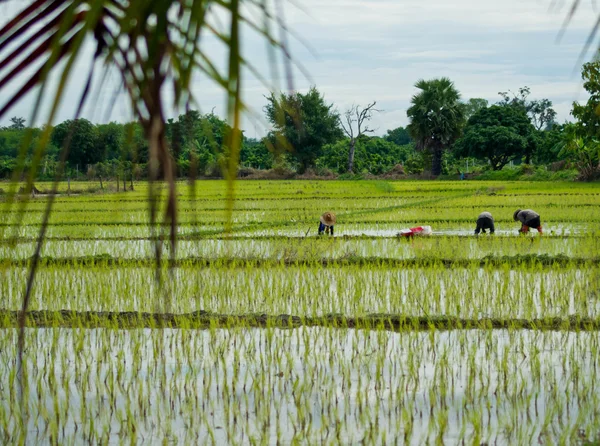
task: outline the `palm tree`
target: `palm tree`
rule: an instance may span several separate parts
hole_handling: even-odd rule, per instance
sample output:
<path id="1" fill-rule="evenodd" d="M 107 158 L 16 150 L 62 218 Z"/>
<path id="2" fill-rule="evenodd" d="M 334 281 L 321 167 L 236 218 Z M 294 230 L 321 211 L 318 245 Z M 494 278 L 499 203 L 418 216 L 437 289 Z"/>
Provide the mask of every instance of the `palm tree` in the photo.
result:
<path id="1" fill-rule="evenodd" d="M 427 81 L 421 79 L 415 85 L 420 91 L 411 98 L 411 107 L 406 111 L 411 123 L 406 127 L 416 144 L 418 150 L 429 150 L 432 154 L 432 174 L 436 176 L 441 173 L 441 163 L 443 151 L 449 147 L 460 135 L 465 121 L 465 107 L 460 101 L 460 94 L 450 79 L 444 77 Z"/>

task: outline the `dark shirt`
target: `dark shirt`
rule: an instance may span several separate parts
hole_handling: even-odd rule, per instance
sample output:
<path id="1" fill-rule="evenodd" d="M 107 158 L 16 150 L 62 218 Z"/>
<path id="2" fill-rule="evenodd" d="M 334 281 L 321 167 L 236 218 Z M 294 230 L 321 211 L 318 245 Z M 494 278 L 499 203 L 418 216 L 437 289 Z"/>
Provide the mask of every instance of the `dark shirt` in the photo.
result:
<path id="1" fill-rule="evenodd" d="M 541 223 L 539 214 L 532 210 L 526 209 L 528 210 L 521 210 L 517 215 L 517 219 L 521 222 L 522 226 L 521 227 L 520 232 L 528 232 L 530 227 L 537 228 L 540 233 L 542 232 L 541 227 Z"/>
<path id="2" fill-rule="evenodd" d="M 532 226 L 531 225 L 527 225 L 527 223 L 532 221 L 539 220 L 540 217 L 539 214 L 532 210 L 526 209 L 528 210 L 521 210 L 517 215 L 517 219 L 523 224 L 524 224 L 528 226 Z"/>
<path id="3" fill-rule="evenodd" d="M 479 234 L 481 232 L 485 233 L 485 229 L 489 229 L 492 234 L 495 232 L 494 220 L 492 216 L 489 212 L 484 212 L 479 215 L 476 224 L 475 234 Z"/>
<path id="4" fill-rule="evenodd" d="M 320 235 L 324 233 L 329 233 L 332 235 L 334 235 L 334 226 L 328 226 L 320 222 L 318 232 L 319 236 Z"/>

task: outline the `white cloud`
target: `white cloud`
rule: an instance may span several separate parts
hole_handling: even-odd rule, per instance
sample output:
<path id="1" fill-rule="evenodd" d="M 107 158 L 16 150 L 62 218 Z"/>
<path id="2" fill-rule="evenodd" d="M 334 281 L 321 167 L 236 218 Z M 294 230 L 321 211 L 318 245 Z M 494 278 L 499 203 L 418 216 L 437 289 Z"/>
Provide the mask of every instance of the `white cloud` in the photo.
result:
<path id="1" fill-rule="evenodd" d="M 377 100 L 384 112 L 375 115 L 374 124 L 380 131 L 406 124 L 406 111 L 417 79 L 447 76 L 453 80 L 465 98 L 482 97 L 494 102 L 498 99 L 497 91 L 515 90 L 524 85 L 531 87 L 533 97 L 547 97 L 554 101 L 560 121 L 568 118 L 572 101 L 586 99 L 576 69 L 582 47 L 597 16 L 590 4 L 584 2 L 569 27 L 561 45 L 556 45 L 555 39 L 567 12 L 568 1 L 559 9 L 549 12 L 551 1 L 507 0 L 500 2 L 472 0 L 306 0 L 301 5 L 308 13 L 290 4 L 286 5 L 286 17 L 294 30 L 316 53 L 316 57 L 301 43 L 292 38 L 291 49 L 295 59 L 310 72 L 310 80 L 294 69 L 294 86 L 305 91 L 313 82 L 340 111 L 354 103 L 361 104 Z M 217 113 L 224 115 L 225 99 L 220 89 L 199 75 L 194 87 L 202 112 L 209 112 L 214 106 Z M 247 32 L 243 45 L 246 56 L 268 79 L 271 75 L 264 41 Z M 244 96 L 247 103 L 260 114 L 269 90 L 255 79 L 247 78 L 244 85 Z M 86 109 L 85 114 L 97 120 L 104 120 L 104 111 L 118 85 L 118 79 L 113 79 L 101 96 Z M 85 74 L 74 78 L 58 119 L 71 119 Z M 123 98 L 115 104 L 111 118 L 123 121 L 131 117 L 127 101 Z M 0 3 L 0 25 L 24 3 L 14 2 Z M 29 116 L 32 99 L 16 106 L 11 115 Z M 247 118 L 244 123 L 250 136 L 263 134 L 264 129 Z M 221 46 L 212 42 L 204 49 L 216 58 L 224 60 Z M 281 89 L 287 86 L 281 64 L 273 84 Z M 3 90 L 0 94 L 0 104 L 8 98 L 9 91 Z"/>
<path id="2" fill-rule="evenodd" d="M 291 23 L 296 25 L 316 22 L 325 27 L 353 27 L 357 32 L 366 34 L 365 29 L 381 29 L 389 26 L 396 27 L 421 27 L 430 28 L 433 24 L 444 23 L 456 28 L 479 26 L 483 28 L 493 28 L 497 30 L 545 30 L 556 31 L 562 24 L 571 2 L 559 1 L 506 0 L 502 2 L 469 0 L 351 0 L 304 0 L 301 8 L 288 15 Z M 594 21 L 594 16 L 589 12 L 592 6 L 583 2 L 570 24 L 570 29 L 588 29 Z"/>

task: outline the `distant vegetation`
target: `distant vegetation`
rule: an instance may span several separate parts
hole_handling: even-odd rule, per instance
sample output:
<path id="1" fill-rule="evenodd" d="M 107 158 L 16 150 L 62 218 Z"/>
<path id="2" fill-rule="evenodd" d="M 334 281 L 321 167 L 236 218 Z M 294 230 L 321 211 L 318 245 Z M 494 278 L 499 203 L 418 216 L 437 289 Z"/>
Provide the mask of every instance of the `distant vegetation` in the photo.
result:
<path id="1" fill-rule="evenodd" d="M 489 179 L 516 179 L 521 178 L 594 180 L 600 176 L 599 157 L 600 119 L 595 111 L 600 104 L 599 61 L 584 64 L 582 71 L 584 86 L 591 96 L 586 104 L 573 103 L 572 113 L 576 122 L 559 124 L 549 99 L 530 100 L 531 88 L 523 87 L 516 92 L 500 92 L 500 101 L 491 105 L 486 99 L 474 98 L 462 102 L 458 88 L 447 78 L 418 81 L 415 85 L 418 89 L 407 112 L 409 125 L 388 130 L 383 136 L 373 136 L 369 123 L 373 114 L 378 112 L 375 101 L 364 106 L 355 105 L 342 113 L 314 87 L 306 93 L 269 95 L 264 111 L 272 129 L 263 139 L 242 138 L 238 173 L 240 177 L 267 178 L 290 178 L 296 175 L 351 178 L 377 176 L 400 178 L 404 176 L 446 176 Z M 9 126 L 0 128 L 0 178 L 10 178 L 35 166 L 37 180 L 53 179 L 58 167 L 62 147 L 69 145 L 65 178 L 88 179 L 143 179 L 147 177 L 148 147 L 142 126 L 138 122 L 95 124 L 85 119 L 62 122 L 53 128 L 47 149 L 41 160 L 33 157 L 43 129 L 27 127 L 25 118 L 13 117 Z M 228 136 L 233 129 L 215 113 L 204 114 L 191 110 L 167 122 L 166 134 L 176 176 L 180 178 L 220 177 L 229 163 Z"/>

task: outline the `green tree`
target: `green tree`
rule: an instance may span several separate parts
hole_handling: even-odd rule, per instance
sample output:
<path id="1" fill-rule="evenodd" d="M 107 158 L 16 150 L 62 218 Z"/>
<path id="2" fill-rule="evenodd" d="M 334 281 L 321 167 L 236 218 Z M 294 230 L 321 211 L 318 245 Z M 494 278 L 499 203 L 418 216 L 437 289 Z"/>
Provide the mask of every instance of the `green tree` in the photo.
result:
<path id="1" fill-rule="evenodd" d="M 8 127 L 11 129 L 17 130 L 21 130 L 25 129 L 25 124 L 26 120 L 24 118 L 20 117 L 14 117 L 10 118 L 11 125 Z"/>
<path id="2" fill-rule="evenodd" d="M 510 90 L 502 92 L 498 92 L 502 99 L 499 101 L 498 105 L 502 105 L 515 107 L 523 109 L 527 114 L 529 111 L 529 103 L 527 99 L 531 92 L 530 86 L 523 86 L 525 87 L 520 87 L 516 93 Z"/>
<path id="3" fill-rule="evenodd" d="M 233 130 L 226 121 L 222 119 L 212 111 L 211 113 L 200 116 L 198 129 L 196 135 L 196 145 L 199 151 L 199 165 L 201 170 L 210 176 L 216 176 L 225 175 L 231 160 L 231 148 L 229 144 Z"/>
<path id="4" fill-rule="evenodd" d="M 542 142 L 547 137 L 540 132 L 551 129 L 555 122 L 557 114 L 553 107 L 552 101 L 548 99 L 528 100 L 531 90 L 527 85 L 518 89 L 518 94 L 511 91 L 498 93 L 502 98 L 498 105 L 514 107 L 524 111 L 538 132 L 537 138 L 541 144 L 530 145 L 525 152 L 525 163 L 530 164 L 533 159 L 543 158 L 543 156 L 538 157 L 535 152 L 537 148 L 542 146 Z"/>
<path id="5" fill-rule="evenodd" d="M 429 150 L 432 155 L 432 174 L 438 176 L 442 171 L 442 157 L 443 151 L 448 149 L 461 134 L 465 119 L 465 107 L 460 101 L 460 94 L 450 79 L 444 78 L 428 80 L 419 80 L 415 85 L 420 91 L 412 97 L 410 107 L 407 112 L 410 123 L 407 127 L 409 133 L 416 143 L 416 147 L 420 150 Z"/>
<path id="6" fill-rule="evenodd" d="M 344 114 L 344 119 L 340 118 L 340 125 L 343 131 L 349 139 L 348 165 L 347 170 L 348 173 L 353 173 L 356 141 L 364 135 L 368 133 L 373 133 L 374 129 L 370 128 L 368 122 L 371 120 L 373 112 L 378 112 L 379 110 L 375 109 L 376 102 L 374 101 L 363 108 L 357 105 L 351 106 Z"/>
<path id="7" fill-rule="evenodd" d="M 532 100 L 529 105 L 529 115 L 532 121 L 532 123 L 538 131 L 549 130 L 552 126 L 556 124 L 555 120 L 557 115 L 556 111 L 554 110 L 552 101 L 548 99 Z"/>
<path id="8" fill-rule="evenodd" d="M 415 150 L 412 144 L 399 146 L 380 137 L 368 137 L 364 135 L 356 139 L 355 150 L 355 172 L 360 173 L 367 172 L 373 174 L 381 174 L 389 170 L 399 163 L 403 163 L 415 156 Z M 350 148 L 350 139 L 347 138 L 325 146 L 323 155 L 317 161 L 317 166 L 326 168 L 341 174 L 347 172 L 347 168 L 348 156 Z"/>
<path id="9" fill-rule="evenodd" d="M 85 119 L 78 119 L 73 121 L 68 120 L 58 125 L 52 130 L 51 139 L 52 143 L 58 147 L 68 147 L 69 152 L 67 160 L 68 164 L 73 168 L 79 165 L 79 172 L 86 164 L 93 164 L 103 159 L 97 140 L 98 136 L 97 129 L 92 123 Z"/>
<path id="10" fill-rule="evenodd" d="M 518 89 L 517 94 L 511 91 L 498 93 L 502 98 L 498 105 L 506 105 L 520 108 L 524 110 L 530 118 L 533 124 L 538 131 L 549 129 L 554 124 L 557 115 L 553 107 L 552 101 L 548 99 L 528 100 L 531 91 L 530 87 L 525 86 Z"/>
<path id="11" fill-rule="evenodd" d="M 264 109 L 267 117 L 273 128 L 267 137 L 271 145 L 278 150 L 289 150 L 294 160 L 298 163 L 300 172 L 304 172 L 308 168 L 314 166 L 317 158 L 322 155 L 324 145 L 333 143 L 342 138 L 343 134 L 339 124 L 339 115 L 334 109 L 333 104 L 327 104 L 324 98 L 314 86 L 305 94 L 297 92 L 292 94 L 281 94 L 277 96 L 273 93 L 267 97 L 267 104 Z"/>
<path id="12" fill-rule="evenodd" d="M 575 124 L 567 124 L 563 134 L 560 155 L 571 161 L 576 167 L 580 175 L 580 179 L 588 181 L 600 178 L 600 141 L 594 137 L 587 136 L 582 136 L 581 127 L 580 123 Z"/>
<path id="13" fill-rule="evenodd" d="M 535 141 L 535 129 L 523 109 L 516 107 L 494 105 L 480 110 L 469 119 L 463 135 L 455 144 L 454 148 L 456 156 L 469 157 L 488 160 L 493 170 L 499 170 L 510 161 L 522 156 Z"/>
<path id="14" fill-rule="evenodd" d="M 580 104 L 577 102 L 573 102 L 573 107 L 571 113 L 577 120 L 576 132 L 579 136 L 600 139 L 600 60 L 583 64 L 581 72 L 585 90 L 589 93 L 589 97 L 585 104 Z"/>
<path id="15" fill-rule="evenodd" d="M 95 172 L 99 180 L 101 189 L 103 190 L 104 189 L 103 180 L 106 180 L 110 174 L 110 169 L 111 169 L 109 164 L 104 162 L 100 162 L 95 165 L 97 166 L 96 167 Z"/>
<path id="16" fill-rule="evenodd" d="M 530 120 L 534 125 L 538 132 L 531 140 L 536 142 L 528 145 L 524 152 L 525 164 L 531 164 L 533 158 L 537 158 L 535 153 L 540 141 L 544 139 L 540 132 L 553 126 L 556 113 L 552 107 L 552 103 L 549 99 L 535 100 L 528 100 L 531 90 L 529 86 L 519 87 L 517 94 L 511 91 L 498 93 L 502 98 L 498 105 L 515 108 L 526 113 Z"/>
<path id="17" fill-rule="evenodd" d="M 465 118 L 468 119 L 480 110 L 488 107 L 489 104 L 488 100 L 481 98 L 470 98 L 465 104 Z"/>
<path id="18" fill-rule="evenodd" d="M 564 138 L 565 125 L 555 124 L 553 126 L 541 132 L 538 132 L 538 139 L 537 148 L 532 161 L 536 164 L 549 164 L 561 160 L 560 151 L 560 146 Z"/>
<path id="19" fill-rule="evenodd" d="M 209 149 L 214 153 L 218 153 L 227 149 L 227 139 L 231 131 L 231 126 L 217 115 L 212 112 L 211 113 L 200 116 L 198 120 L 198 126 L 195 137 L 201 145 Z"/>
<path id="20" fill-rule="evenodd" d="M 167 122 L 167 131 L 166 129 L 167 136 L 170 146 L 171 152 L 175 159 L 179 158 L 183 150 L 185 143 L 184 136 L 182 130 L 182 125 L 180 120 L 176 121 L 170 118 Z"/>
<path id="21" fill-rule="evenodd" d="M 412 142 L 412 140 L 406 128 L 400 126 L 392 130 L 387 130 L 386 134 L 384 135 L 384 139 L 395 144 L 399 146 L 403 146 L 408 144 Z"/>
<path id="22" fill-rule="evenodd" d="M 208 174 L 210 176 L 221 176 L 229 164 L 230 156 L 230 148 L 228 143 L 232 130 L 228 123 L 213 112 L 203 115 L 195 110 L 188 110 L 185 114 L 181 114 L 177 120 L 169 120 L 167 126 L 167 138 L 170 144 L 171 154 L 175 160 L 179 176 L 186 175 Z"/>
<path id="23" fill-rule="evenodd" d="M 578 120 L 574 123 L 566 125 L 563 134 L 560 155 L 571 161 L 578 169 L 581 179 L 590 180 L 600 178 L 600 60 L 583 64 L 581 74 L 584 81 L 584 87 L 589 94 L 589 97 L 585 104 L 573 103 L 572 115 Z"/>
<path id="24" fill-rule="evenodd" d="M 22 139 L 24 135 L 24 131 L 9 128 L 5 128 L 0 131 L 0 157 L 12 158 L 15 159 L 19 153 L 21 146 Z"/>
<path id="25" fill-rule="evenodd" d="M 123 154 L 124 146 L 124 125 L 114 122 L 107 124 L 101 124 L 96 126 L 97 130 L 97 142 L 98 146 L 97 150 L 101 155 L 101 161 L 121 158 Z"/>
<path id="26" fill-rule="evenodd" d="M 253 138 L 248 138 L 244 137 L 240 155 L 240 164 L 246 167 L 250 167 L 258 169 L 271 169 L 273 166 L 273 154 L 268 149 L 263 140 L 257 140 Z"/>
<path id="27" fill-rule="evenodd" d="M 17 166 L 16 161 L 14 158 L 2 157 L 0 157 L 0 178 L 10 178 L 11 175 L 13 171 Z"/>
<path id="28" fill-rule="evenodd" d="M 186 111 L 186 113 L 179 116 L 178 120 L 181 125 L 182 129 L 182 135 L 185 143 L 191 143 L 196 137 L 199 130 L 200 125 L 202 118 L 201 112 L 191 109 Z"/>

